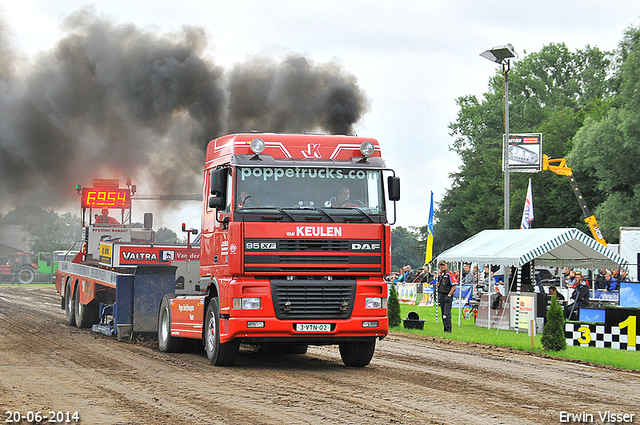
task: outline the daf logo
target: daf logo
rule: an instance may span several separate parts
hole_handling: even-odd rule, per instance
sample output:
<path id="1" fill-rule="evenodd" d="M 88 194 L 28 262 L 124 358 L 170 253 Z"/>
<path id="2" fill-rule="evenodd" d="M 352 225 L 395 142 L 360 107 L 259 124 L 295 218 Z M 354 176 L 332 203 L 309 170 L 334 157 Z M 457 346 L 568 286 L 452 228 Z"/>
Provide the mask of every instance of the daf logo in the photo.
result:
<path id="1" fill-rule="evenodd" d="M 380 249 L 381 245 L 378 243 L 352 243 L 351 245 L 351 249 L 354 250 L 358 250 L 375 251 Z"/>

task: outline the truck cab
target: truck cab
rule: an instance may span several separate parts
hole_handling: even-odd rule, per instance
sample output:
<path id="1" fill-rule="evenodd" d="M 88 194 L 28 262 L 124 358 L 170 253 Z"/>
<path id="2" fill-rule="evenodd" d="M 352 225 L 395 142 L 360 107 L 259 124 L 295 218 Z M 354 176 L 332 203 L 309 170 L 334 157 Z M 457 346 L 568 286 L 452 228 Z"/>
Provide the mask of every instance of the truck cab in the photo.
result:
<path id="1" fill-rule="evenodd" d="M 387 217 L 389 207 L 385 198 L 394 201 L 399 200 L 399 178 L 385 165 L 376 139 L 345 136 L 263 134 L 250 133 L 226 136 L 209 142 L 206 154 L 201 239 L 201 283 L 206 290 L 207 300 L 215 299 L 217 311 L 204 317 L 205 348 L 215 364 L 216 350 L 240 342 L 259 344 L 280 343 L 300 346 L 338 344 L 344 363 L 350 366 L 363 366 L 369 363 L 377 340 L 387 335 L 387 285 L 383 277 L 390 273 L 390 227 Z M 214 328 L 219 334 L 207 341 L 208 330 Z"/>

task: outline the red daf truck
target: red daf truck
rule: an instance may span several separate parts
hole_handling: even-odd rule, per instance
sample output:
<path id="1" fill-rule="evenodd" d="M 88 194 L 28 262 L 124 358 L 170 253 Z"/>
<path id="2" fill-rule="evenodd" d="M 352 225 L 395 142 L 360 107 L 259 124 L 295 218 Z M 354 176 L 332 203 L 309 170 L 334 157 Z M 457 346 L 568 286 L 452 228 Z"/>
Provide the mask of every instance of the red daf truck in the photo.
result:
<path id="1" fill-rule="evenodd" d="M 284 352 L 305 353 L 308 345 L 338 345 L 344 365 L 358 367 L 369 365 L 377 341 L 388 334 L 387 305 L 387 285 L 383 277 L 390 274 L 390 226 L 387 219 L 389 203 L 400 199 L 399 179 L 384 163 L 378 142 L 372 138 L 341 136 L 265 134 L 251 133 L 226 136 L 211 141 L 207 146 L 204 173 L 199 286 L 194 295 L 164 295 L 158 314 L 158 340 L 160 351 L 176 351 L 186 339 L 202 339 L 209 360 L 215 365 L 233 365 L 237 359 L 240 343 L 279 346 Z"/>

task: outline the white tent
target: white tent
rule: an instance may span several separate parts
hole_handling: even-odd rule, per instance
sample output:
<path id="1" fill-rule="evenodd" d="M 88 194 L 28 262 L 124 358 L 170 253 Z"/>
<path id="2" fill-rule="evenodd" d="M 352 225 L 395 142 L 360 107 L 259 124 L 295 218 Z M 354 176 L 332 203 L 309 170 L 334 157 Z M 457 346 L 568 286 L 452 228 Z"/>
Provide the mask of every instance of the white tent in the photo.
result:
<path id="1" fill-rule="evenodd" d="M 576 267 L 593 269 L 600 268 L 611 268 L 628 267 L 627 261 L 618 254 L 575 228 L 539 228 L 537 229 L 485 230 L 442 253 L 437 257 L 438 261 L 443 260 L 450 262 L 456 261 L 520 267 L 531 260 L 535 260 L 536 265 L 559 267 Z"/>
<path id="2" fill-rule="evenodd" d="M 517 296 L 515 307 L 515 327 L 518 332 L 520 325 L 520 268 L 525 264 L 535 259 L 535 265 L 558 267 L 576 267 L 593 269 L 600 268 L 611 268 L 628 267 L 627 261 L 618 254 L 575 228 L 540 228 L 536 229 L 490 230 L 483 231 L 442 253 L 437 257 L 437 261 L 483 263 L 492 265 L 513 266 L 518 267 Z M 490 315 L 492 311 L 487 308 L 488 313 L 487 326 L 491 327 Z"/>

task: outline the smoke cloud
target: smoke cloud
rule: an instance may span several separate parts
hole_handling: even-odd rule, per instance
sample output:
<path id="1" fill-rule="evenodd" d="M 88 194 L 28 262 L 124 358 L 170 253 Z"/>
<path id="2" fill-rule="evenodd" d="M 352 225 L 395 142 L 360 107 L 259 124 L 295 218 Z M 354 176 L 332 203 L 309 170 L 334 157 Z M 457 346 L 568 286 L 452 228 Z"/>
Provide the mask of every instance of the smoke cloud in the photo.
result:
<path id="1" fill-rule="evenodd" d="M 0 21 L 0 192 L 3 208 L 31 204 L 52 208 L 79 202 L 73 188 L 75 184 L 90 185 L 93 178 L 130 178 L 145 193 L 161 194 L 200 193 L 205 149 L 209 140 L 224 134 L 254 130 L 268 132 L 300 132 L 304 130 L 337 134 L 352 134 L 354 125 L 368 109 L 368 99 L 353 76 L 334 63 L 318 64 L 294 54 L 281 60 L 259 55 L 226 71 L 205 55 L 208 41 L 202 28 L 185 27 L 177 34 L 161 34 L 129 24 L 119 24 L 97 16 L 91 8 L 71 14 L 64 22 L 65 35 L 51 51 L 41 52 L 35 60 L 27 63 L 9 46 L 6 27 Z"/>

